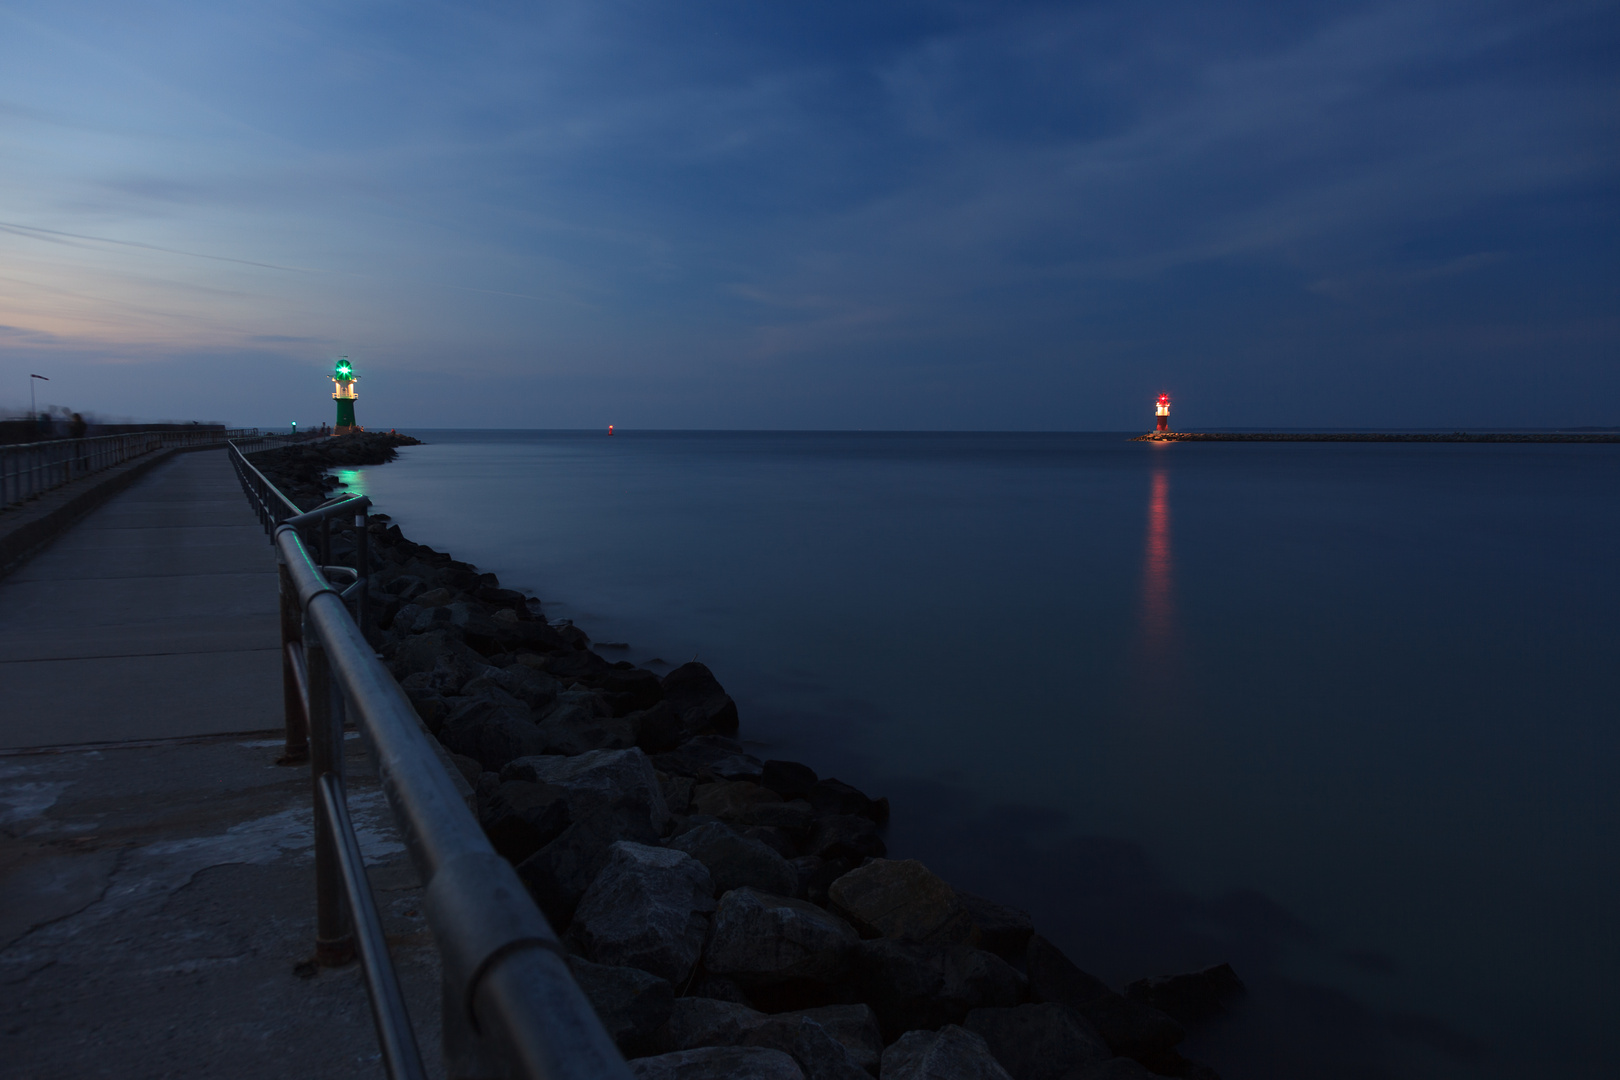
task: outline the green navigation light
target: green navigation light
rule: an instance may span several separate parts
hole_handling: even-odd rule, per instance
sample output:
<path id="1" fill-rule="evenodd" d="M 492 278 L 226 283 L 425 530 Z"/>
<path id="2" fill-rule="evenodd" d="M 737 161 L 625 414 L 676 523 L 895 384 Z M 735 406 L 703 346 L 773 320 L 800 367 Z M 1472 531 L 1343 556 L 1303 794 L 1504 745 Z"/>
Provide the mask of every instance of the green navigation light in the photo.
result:
<path id="1" fill-rule="evenodd" d="M 347 358 L 342 358 L 337 363 L 334 376 L 338 379 L 348 379 L 352 377 L 352 368 L 350 363 Z"/>

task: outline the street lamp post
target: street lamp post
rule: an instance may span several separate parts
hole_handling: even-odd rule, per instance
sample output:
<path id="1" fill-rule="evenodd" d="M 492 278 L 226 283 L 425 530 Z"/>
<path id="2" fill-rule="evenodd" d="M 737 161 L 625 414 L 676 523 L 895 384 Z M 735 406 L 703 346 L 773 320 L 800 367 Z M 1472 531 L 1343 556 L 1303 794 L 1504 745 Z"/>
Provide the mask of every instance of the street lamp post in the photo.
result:
<path id="1" fill-rule="evenodd" d="M 36 374 L 30 374 L 30 398 L 31 406 L 30 419 L 37 424 L 38 419 L 37 402 L 35 394 L 35 388 L 33 380 L 51 381 L 46 377 Z"/>

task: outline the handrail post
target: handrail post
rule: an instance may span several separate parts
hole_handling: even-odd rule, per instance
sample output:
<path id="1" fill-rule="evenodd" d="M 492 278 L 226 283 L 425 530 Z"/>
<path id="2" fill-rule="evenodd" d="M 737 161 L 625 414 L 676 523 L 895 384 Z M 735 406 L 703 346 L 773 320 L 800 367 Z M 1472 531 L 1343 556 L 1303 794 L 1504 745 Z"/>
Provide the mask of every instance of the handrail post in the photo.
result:
<path id="1" fill-rule="evenodd" d="M 334 682 L 327 652 L 319 637 L 305 625 L 304 648 L 309 701 L 309 754 L 314 810 L 314 834 L 317 909 L 316 962 L 324 966 L 338 966 L 353 959 L 354 946 L 333 822 L 326 810 L 321 790 L 322 777 L 331 774 L 342 790 L 343 764 L 343 715 L 341 694 Z"/>
<path id="2" fill-rule="evenodd" d="M 365 507 L 361 507 L 360 512 L 355 515 L 356 545 L 355 558 L 358 584 L 356 614 L 362 636 L 370 643 L 369 554 L 369 515 Z"/>
<path id="3" fill-rule="evenodd" d="M 292 765 L 305 763 L 309 756 L 309 736 L 305 702 L 294 665 L 294 650 L 302 647 L 302 614 L 297 591 L 284 558 L 277 549 L 279 588 L 285 739 L 284 751 L 276 764 Z"/>

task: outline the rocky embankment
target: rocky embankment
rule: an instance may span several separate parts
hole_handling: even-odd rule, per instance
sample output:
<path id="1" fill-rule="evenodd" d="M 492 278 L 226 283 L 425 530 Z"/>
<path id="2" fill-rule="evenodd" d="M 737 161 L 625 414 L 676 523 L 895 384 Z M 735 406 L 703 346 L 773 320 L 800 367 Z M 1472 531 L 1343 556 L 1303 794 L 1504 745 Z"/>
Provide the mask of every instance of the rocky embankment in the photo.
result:
<path id="1" fill-rule="evenodd" d="M 501 586 L 496 576 L 405 538 L 382 514 L 371 523 L 374 603 L 384 659 L 476 792 L 479 817 L 495 849 L 510 861 L 573 955 L 573 974 L 643 1080 L 970 1080 L 1118 1080 L 1215 1075 L 1177 1052 L 1184 1026 L 1219 1012 L 1243 987 L 1229 967 L 1132 983 L 1119 992 L 1079 968 L 1034 929 L 1027 914 L 952 888 L 918 861 L 888 859 L 883 833 L 890 805 L 798 762 L 756 759 L 738 740 L 738 708 L 707 666 L 693 661 L 662 674 L 600 656 L 580 627 L 545 620 L 539 600 Z M 324 466 L 386 462 L 406 439 L 367 433 L 258 455 L 255 463 L 304 508 L 313 507 L 334 487 Z M 353 532 L 334 540 L 334 557 L 353 547 Z"/>

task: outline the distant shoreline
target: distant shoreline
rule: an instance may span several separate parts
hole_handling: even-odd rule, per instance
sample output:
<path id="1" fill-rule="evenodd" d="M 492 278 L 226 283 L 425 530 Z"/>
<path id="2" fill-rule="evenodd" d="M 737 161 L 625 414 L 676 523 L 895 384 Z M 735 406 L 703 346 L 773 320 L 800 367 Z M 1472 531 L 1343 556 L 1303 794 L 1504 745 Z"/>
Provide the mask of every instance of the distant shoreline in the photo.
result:
<path id="1" fill-rule="evenodd" d="M 1245 432 L 1153 432 L 1135 437 L 1132 441 L 1162 442 L 1195 441 L 1372 442 L 1483 443 L 1620 443 L 1620 433 L 1607 432 L 1599 433 L 1391 433 L 1319 432 L 1315 433 Z"/>

